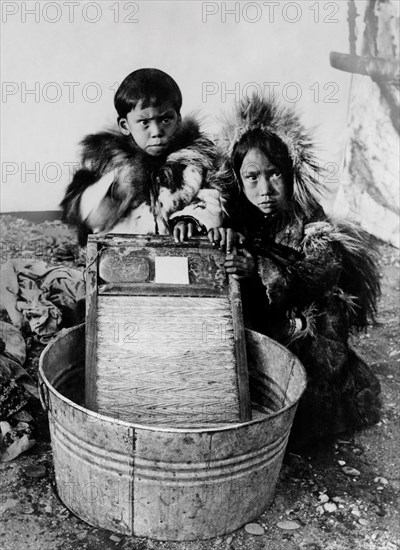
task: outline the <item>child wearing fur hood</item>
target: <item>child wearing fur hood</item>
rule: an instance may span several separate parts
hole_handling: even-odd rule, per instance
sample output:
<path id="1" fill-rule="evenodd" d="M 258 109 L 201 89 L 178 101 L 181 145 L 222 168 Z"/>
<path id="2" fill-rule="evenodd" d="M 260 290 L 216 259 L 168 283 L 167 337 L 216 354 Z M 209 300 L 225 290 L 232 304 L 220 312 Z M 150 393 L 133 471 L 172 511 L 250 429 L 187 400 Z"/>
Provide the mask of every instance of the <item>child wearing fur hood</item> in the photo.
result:
<path id="1" fill-rule="evenodd" d="M 373 319 L 380 288 L 376 257 L 368 235 L 358 227 L 348 222 L 333 220 L 327 216 L 317 200 L 319 168 L 314 155 L 312 139 L 293 110 L 282 106 L 275 99 L 269 100 L 255 97 L 242 102 L 224 126 L 223 139 L 228 159 L 219 179 L 230 191 L 230 225 L 239 235 L 240 247 L 237 253 L 226 256 L 226 271 L 241 280 L 245 322 L 248 327 L 272 337 L 289 348 L 303 362 L 308 378 L 307 388 L 299 404 L 292 431 L 292 444 L 298 447 L 322 437 L 358 429 L 378 421 L 380 412 L 379 380 L 348 342 L 352 331 L 366 328 L 368 317 Z"/>
<path id="2" fill-rule="evenodd" d="M 64 220 L 78 229 L 78 238 L 81 245 L 85 245 L 88 233 L 168 234 L 173 233 L 176 241 L 182 241 L 193 235 L 205 234 L 222 223 L 223 216 L 220 193 L 211 181 L 219 162 L 219 155 L 213 143 L 201 132 L 198 122 L 193 118 L 181 119 L 182 95 L 176 82 L 162 70 L 145 68 L 135 71 L 126 77 L 116 92 L 114 102 L 118 115 L 118 129 L 87 135 L 82 142 L 81 165 L 68 188 L 61 204 Z"/>

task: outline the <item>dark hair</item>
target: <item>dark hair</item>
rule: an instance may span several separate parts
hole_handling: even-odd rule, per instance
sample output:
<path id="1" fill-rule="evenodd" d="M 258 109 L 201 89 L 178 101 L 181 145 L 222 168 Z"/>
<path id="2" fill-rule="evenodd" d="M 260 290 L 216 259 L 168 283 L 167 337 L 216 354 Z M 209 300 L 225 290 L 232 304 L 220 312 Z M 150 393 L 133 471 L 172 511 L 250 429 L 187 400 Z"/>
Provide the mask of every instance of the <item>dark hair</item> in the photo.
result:
<path id="1" fill-rule="evenodd" d="M 257 149 L 263 153 L 273 165 L 275 165 L 282 173 L 286 184 L 292 186 L 293 182 L 293 163 L 290 157 L 288 149 L 284 143 L 276 134 L 260 129 L 253 129 L 245 133 L 235 145 L 232 152 L 231 160 L 234 171 L 240 186 L 242 186 L 240 171 L 243 161 L 247 153 L 252 149 Z"/>
<path id="2" fill-rule="evenodd" d="M 120 118 L 125 118 L 128 113 L 141 101 L 144 108 L 153 105 L 157 106 L 169 100 L 179 115 L 182 103 L 182 94 L 176 82 L 167 74 L 160 70 L 152 68 L 142 68 L 131 73 L 123 80 L 116 93 L 114 99 L 114 104 Z"/>

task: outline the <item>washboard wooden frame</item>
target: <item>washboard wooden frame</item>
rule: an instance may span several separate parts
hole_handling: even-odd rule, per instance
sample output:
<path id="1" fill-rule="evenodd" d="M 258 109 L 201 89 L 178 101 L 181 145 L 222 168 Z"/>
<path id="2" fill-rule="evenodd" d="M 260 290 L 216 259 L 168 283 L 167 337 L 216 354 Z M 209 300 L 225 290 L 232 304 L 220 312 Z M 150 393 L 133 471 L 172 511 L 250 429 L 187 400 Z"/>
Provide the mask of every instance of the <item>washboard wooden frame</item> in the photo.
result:
<path id="1" fill-rule="evenodd" d="M 239 281 L 227 276 L 223 267 L 224 253 L 212 247 L 207 238 L 192 239 L 188 242 L 176 244 L 170 236 L 154 236 L 110 234 L 103 236 L 89 235 L 87 247 L 86 283 L 86 356 L 85 393 L 86 405 L 89 409 L 125 420 L 147 424 L 163 424 L 190 427 L 252 420 L 241 297 Z M 202 342 L 197 341 L 185 351 L 195 363 L 197 352 L 201 360 L 200 369 L 183 374 L 183 387 L 168 389 L 168 395 L 157 395 L 158 388 L 141 388 L 132 407 L 126 403 L 125 378 L 131 376 L 134 368 L 138 368 L 134 358 L 123 349 L 119 340 L 115 342 L 115 319 L 121 319 L 120 326 L 128 326 L 130 339 L 134 342 L 135 322 L 125 323 L 140 312 L 140 328 L 147 323 L 148 319 L 162 318 L 157 327 L 150 330 L 163 332 L 174 325 L 174 307 L 184 304 L 182 316 L 191 318 L 182 319 L 182 340 L 188 337 L 186 332 L 203 317 Z M 189 284 L 156 283 L 155 264 L 159 257 L 187 258 Z M 204 340 L 204 324 L 210 315 L 211 330 L 206 329 L 206 341 L 213 353 L 208 371 L 201 370 L 210 356 L 201 351 Z M 120 406 L 112 407 L 112 397 L 105 395 L 113 384 L 119 385 Z M 184 386 L 190 394 L 191 379 L 196 383 L 195 374 L 202 379 L 198 384 L 203 388 L 189 398 L 182 390 Z M 189 402 L 185 410 L 173 401 L 174 392 L 178 394 Z M 182 367 L 180 359 L 175 357 L 171 364 L 162 365 L 163 372 L 176 369 L 176 362 Z M 151 394 L 157 402 L 164 401 L 160 407 L 142 403 Z M 168 354 L 172 345 L 180 346 L 181 341 L 172 337 L 166 343 Z M 207 384 L 220 390 L 211 401 Z M 219 334 L 218 318 L 226 324 L 224 334 Z M 147 349 L 158 349 L 147 334 Z M 109 342 L 111 333 L 110 322 L 114 324 L 114 341 Z M 153 373 L 162 386 L 162 376 Z M 141 372 L 141 380 L 146 379 L 148 373 Z M 219 364 L 229 357 L 221 370 Z M 146 339 L 146 326 L 143 331 Z M 127 383 L 132 385 L 130 378 Z"/>

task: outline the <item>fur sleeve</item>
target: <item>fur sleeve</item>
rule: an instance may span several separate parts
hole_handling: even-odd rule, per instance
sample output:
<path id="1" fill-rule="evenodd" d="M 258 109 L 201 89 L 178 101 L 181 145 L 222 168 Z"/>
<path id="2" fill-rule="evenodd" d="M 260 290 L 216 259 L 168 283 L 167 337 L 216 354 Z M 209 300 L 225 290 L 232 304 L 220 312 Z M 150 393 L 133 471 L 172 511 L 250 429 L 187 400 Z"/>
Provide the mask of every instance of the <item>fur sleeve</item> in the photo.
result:
<path id="1" fill-rule="evenodd" d="M 380 291 L 379 274 L 373 247 L 369 243 L 367 234 L 357 227 L 347 222 L 322 222 L 306 224 L 302 247 L 301 258 L 288 260 L 265 257 L 259 257 L 259 268 L 260 276 L 266 288 L 267 296 L 271 304 L 290 309 L 294 307 L 307 308 L 329 293 L 337 295 L 347 306 L 351 325 L 357 328 L 365 328 L 369 317 L 373 319 Z"/>
<path id="2" fill-rule="evenodd" d="M 223 211 L 221 203 L 221 198 L 219 192 L 215 189 L 201 189 L 193 201 L 187 206 L 181 210 L 173 214 L 170 218 L 172 225 L 174 225 L 183 219 L 192 219 L 197 222 L 198 226 L 208 231 L 213 228 L 220 227 L 223 222 Z"/>
<path id="3" fill-rule="evenodd" d="M 307 225 L 306 227 L 303 247 L 307 254 L 312 254 L 329 246 L 334 247 L 340 255 L 342 266 L 339 284 L 340 289 L 355 302 L 351 312 L 351 323 L 358 329 L 367 327 L 368 319 L 374 320 L 377 309 L 377 303 L 381 293 L 379 265 L 377 249 L 370 235 L 360 227 L 346 220 L 330 220 L 329 224 L 321 222 Z"/>
<path id="4" fill-rule="evenodd" d="M 93 171 L 82 169 L 76 172 L 72 181 L 67 188 L 65 195 L 60 205 L 62 212 L 62 221 L 76 228 L 78 233 L 78 239 L 80 246 L 84 246 L 86 243 L 88 235 L 91 232 L 81 218 L 80 209 L 80 200 L 82 195 L 86 189 L 97 181 L 98 177 Z"/>
<path id="5" fill-rule="evenodd" d="M 190 217 L 195 219 L 199 225 L 207 228 L 216 227 L 222 224 L 223 216 L 222 204 L 218 185 L 215 178 L 215 174 L 221 161 L 221 156 L 217 148 L 212 141 L 205 137 L 200 131 L 196 121 L 187 118 L 179 135 L 179 140 L 174 143 L 175 151 L 168 156 L 165 164 L 160 171 L 160 184 L 159 199 L 162 210 L 171 221 L 177 222 L 180 217 Z"/>
<path id="6" fill-rule="evenodd" d="M 124 218 L 129 210 L 135 208 L 144 202 L 149 204 L 149 168 L 143 154 L 138 150 L 132 148 L 132 144 L 123 136 L 112 130 L 86 136 L 81 143 L 81 167 L 75 174 L 60 205 L 63 212 L 62 216 L 64 221 L 77 228 L 78 232 L 78 239 L 81 246 L 86 244 L 88 234 L 92 232 L 93 224 L 87 223 L 82 218 L 80 204 L 82 196 L 88 188 L 97 182 L 104 176 L 112 171 L 115 175 L 115 180 L 108 195 L 95 213 L 96 225 L 103 230 L 111 229 L 118 221 Z"/>
<path id="7" fill-rule="evenodd" d="M 266 290 L 267 296 L 270 303 L 288 310 L 296 307 L 304 309 L 337 285 L 341 271 L 341 264 L 340 259 L 331 246 L 327 246 L 301 254 L 301 258 L 286 260 L 277 256 L 273 257 L 258 257 L 259 273 Z"/>

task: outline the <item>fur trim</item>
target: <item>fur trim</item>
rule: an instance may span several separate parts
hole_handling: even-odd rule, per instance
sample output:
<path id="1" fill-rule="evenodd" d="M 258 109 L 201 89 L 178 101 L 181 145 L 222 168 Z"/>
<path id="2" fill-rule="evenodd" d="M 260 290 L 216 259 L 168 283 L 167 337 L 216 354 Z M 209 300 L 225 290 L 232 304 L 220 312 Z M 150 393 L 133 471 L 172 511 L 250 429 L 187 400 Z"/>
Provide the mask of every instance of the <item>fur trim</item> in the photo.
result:
<path id="1" fill-rule="evenodd" d="M 184 185 L 180 188 L 172 191 L 171 188 L 164 185 L 160 186 L 159 195 L 159 200 L 160 206 L 167 216 L 172 213 L 191 203 L 193 199 L 198 193 L 201 187 L 203 179 L 202 172 L 193 166 L 187 166 L 183 171 L 181 177 L 184 183 Z M 173 179 L 171 179 L 171 183 L 173 186 Z"/>
<path id="2" fill-rule="evenodd" d="M 193 201 L 184 208 L 170 217 L 170 221 L 177 223 L 182 218 L 193 218 L 207 231 L 213 228 L 220 227 L 223 221 L 222 217 L 221 198 L 219 192 L 214 189 L 201 189 Z"/>
<path id="3" fill-rule="evenodd" d="M 277 98 L 273 97 L 269 100 L 256 95 L 251 98 L 243 99 L 237 107 L 233 115 L 224 117 L 221 139 L 221 144 L 226 154 L 230 157 L 234 146 L 248 131 L 255 129 L 259 129 L 265 132 L 277 135 L 287 147 L 293 164 L 293 197 L 294 209 L 297 215 L 305 214 L 310 215 L 318 206 L 317 198 L 320 193 L 319 183 L 322 170 L 319 166 L 314 151 L 312 133 L 305 129 L 294 109 L 285 106 L 279 103 Z"/>
<path id="4" fill-rule="evenodd" d="M 329 243 L 336 246 L 342 258 L 343 270 L 339 281 L 339 285 L 347 296 L 351 297 L 353 305 L 350 309 L 352 325 L 359 329 L 366 328 L 368 321 L 368 317 L 374 322 L 377 309 L 377 302 L 380 296 L 380 275 L 378 267 L 378 256 L 376 247 L 372 244 L 370 235 L 356 225 L 347 221 L 332 220 L 328 222 L 321 222 L 311 223 L 305 226 L 305 236 L 302 244 L 306 254 L 325 246 Z"/>
<path id="5" fill-rule="evenodd" d="M 219 160 L 218 152 L 214 144 L 201 133 L 198 122 L 192 117 L 187 117 L 170 143 L 170 153 L 165 157 L 152 157 L 137 147 L 131 137 L 122 135 L 116 128 L 87 136 L 82 140 L 81 169 L 77 171 L 61 203 L 64 221 L 79 227 L 80 244 L 85 244 L 88 232 L 81 218 L 79 206 L 82 193 L 103 176 L 111 171 L 115 171 L 115 179 L 108 196 L 106 214 L 100 230 L 109 231 L 143 203 L 150 206 L 154 215 L 166 225 L 170 214 L 190 204 L 201 188 L 210 186 L 210 173 L 214 171 Z"/>
<path id="6" fill-rule="evenodd" d="M 293 336 L 288 340 L 287 345 L 289 346 L 294 342 L 299 340 L 303 340 L 308 337 L 314 339 L 317 333 L 316 326 L 316 319 L 322 313 L 318 313 L 318 310 L 315 304 L 311 304 L 311 305 L 305 308 L 301 312 L 301 316 L 304 320 L 305 328 L 302 330 L 293 334 Z"/>
<path id="7" fill-rule="evenodd" d="M 343 288 L 338 287 L 332 291 L 332 295 L 340 299 L 345 305 L 348 311 L 351 318 L 357 315 L 357 311 L 359 308 L 358 301 L 358 297 L 349 294 L 343 291 Z"/>
<path id="8" fill-rule="evenodd" d="M 68 187 L 65 195 L 60 205 L 62 212 L 62 221 L 71 225 L 77 228 L 77 236 L 79 244 L 82 246 L 86 244 L 87 238 L 90 232 L 85 224 L 82 223 L 80 212 L 80 198 L 83 192 L 98 179 L 96 174 L 87 170 L 78 170 L 75 174 L 72 182 Z"/>

